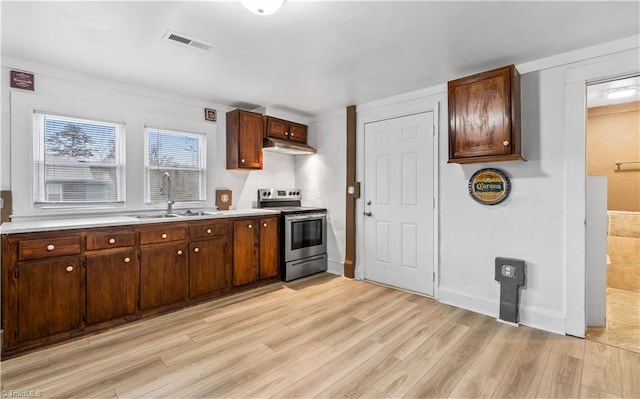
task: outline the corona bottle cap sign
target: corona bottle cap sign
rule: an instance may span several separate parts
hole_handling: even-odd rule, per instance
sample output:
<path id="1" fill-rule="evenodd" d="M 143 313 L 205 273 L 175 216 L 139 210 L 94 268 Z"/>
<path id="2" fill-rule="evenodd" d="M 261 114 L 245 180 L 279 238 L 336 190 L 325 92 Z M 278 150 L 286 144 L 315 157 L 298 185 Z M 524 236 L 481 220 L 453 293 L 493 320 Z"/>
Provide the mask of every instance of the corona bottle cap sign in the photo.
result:
<path id="1" fill-rule="evenodd" d="M 488 168 L 479 170 L 471 177 L 468 186 L 469 192 L 472 198 L 478 202 L 485 205 L 494 205 L 499 203 L 506 199 L 510 193 L 511 187 L 509 179 L 502 170 Z"/>

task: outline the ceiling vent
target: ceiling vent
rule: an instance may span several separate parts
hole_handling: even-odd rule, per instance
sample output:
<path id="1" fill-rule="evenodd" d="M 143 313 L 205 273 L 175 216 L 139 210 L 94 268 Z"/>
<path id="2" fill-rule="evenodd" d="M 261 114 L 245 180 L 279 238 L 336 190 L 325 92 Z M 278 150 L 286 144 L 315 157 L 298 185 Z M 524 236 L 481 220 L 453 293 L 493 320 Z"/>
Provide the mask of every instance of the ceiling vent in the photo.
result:
<path id="1" fill-rule="evenodd" d="M 216 47 L 209 43 L 196 39 L 188 37 L 188 36 L 171 31 L 167 31 L 163 37 L 165 39 L 172 41 L 192 47 L 194 47 L 202 50 L 209 51 Z"/>

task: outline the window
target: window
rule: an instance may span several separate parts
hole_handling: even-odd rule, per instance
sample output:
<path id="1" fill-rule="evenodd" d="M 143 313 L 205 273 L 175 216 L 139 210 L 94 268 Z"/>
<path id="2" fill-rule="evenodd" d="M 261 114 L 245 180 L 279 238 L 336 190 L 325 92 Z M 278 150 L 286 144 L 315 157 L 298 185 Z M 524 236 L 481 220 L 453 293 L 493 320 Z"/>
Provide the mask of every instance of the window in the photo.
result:
<path id="1" fill-rule="evenodd" d="M 171 183 L 171 199 L 176 202 L 193 202 L 205 200 L 205 174 L 206 170 L 205 135 L 163 130 L 152 128 L 145 128 L 145 150 L 146 192 L 145 199 L 147 203 L 166 203 L 168 193 L 163 188 L 164 173 L 168 173 Z"/>
<path id="2" fill-rule="evenodd" d="M 110 204 L 124 202 L 124 124 L 75 118 L 36 111 L 34 115 L 34 148 L 33 187 L 35 204 L 81 205 L 98 204 Z"/>

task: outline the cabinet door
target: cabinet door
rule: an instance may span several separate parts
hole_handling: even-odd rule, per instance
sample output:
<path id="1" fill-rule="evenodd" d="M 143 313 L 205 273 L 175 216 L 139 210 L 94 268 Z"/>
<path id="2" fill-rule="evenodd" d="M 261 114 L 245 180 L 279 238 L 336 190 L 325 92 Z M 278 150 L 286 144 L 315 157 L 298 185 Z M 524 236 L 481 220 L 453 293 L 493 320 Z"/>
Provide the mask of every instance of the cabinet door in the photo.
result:
<path id="1" fill-rule="evenodd" d="M 240 167 L 247 168 L 262 168 L 262 118 L 260 114 L 245 112 L 241 112 L 240 117 L 239 159 Z"/>
<path id="2" fill-rule="evenodd" d="M 279 251 L 278 228 L 278 217 L 260 218 L 260 262 L 259 267 L 260 271 L 259 275 L 260 279 L 263 279 L 277 276 L 279 269 Z"/>
<path id="3" fill-rule="evenodd" d="M 292 122 L 291 121 L 289 131 L 289 139 L 296 142 L 305 143 L 307 142 L 307 127 L 308 126 Z"/>
<path id="4" fill-rule="evenodd" d="M 449 82 L 448 86 L 449 106 L 449 162 L 466 163 L 522 159 L 520 152 L 520 111 L 519 76 L 513 65 Z"/>
<path id="5" fill-rule="evenodd" d="M 266 116 L 265 118 L 266 128 L 266 136 L 269 137 L 286 140 L 289 138 L 289 122 L 284 120 L 272 117 Z"/>
<path id="6" fill-rule="evenodd" d="M 226 118 L 227 122 L 226 130 L 227 144 L 227 169 L 262 169 L 262 154 L 263 122 L 262 115 L 257 113 L 237 109 L 228 113 Z"/>
<path id="7" fill-rule="evenodd" d="M 126 250 L 108 254 L 92 255 L 86 257 L 87 305 L 87 324 L 95 323 L 112 319 L 134 313 L 136 309 L 135 252 L 132 248 Z"/>
<path id="8" fill-rule="evenodd" d="M 148 245 L 141 247 L 140 266 L 140 309 L 148 309 L 185 300 L 188 296 L 188 257 L 186 240 L 172 243 Z"/>
<path id="9" fill-rule="evenodd" d="M 200 241 L 190 242 L 189 247 L 189 275 L 190 297 L 194 297 L 221 290 L 228 288 L 229 278 L 228 270 L 230 257 L 228 251 L 227 236 L 219 236 L 214 238 Z"/>
<path id="10" fill-rule="evenodd" d="M 233 285 L 238 286 L 258 280 L 258 253 L 257 249 L 258 229 L 256 225 L 259 221 L 256 219 L 249 219 L 234 222 L 234 256 L 233 279 Z"/>
<path id="11" fill-rule="evenodd" d="M 83 309 L 81 305 L 81 273 L 79 257 L 69 257 L 60 259 L 18 263 L 17 289 L 18 299 L 17 341 L 24 341 L 78 328 L 81 324 L 81 317 Z"/>

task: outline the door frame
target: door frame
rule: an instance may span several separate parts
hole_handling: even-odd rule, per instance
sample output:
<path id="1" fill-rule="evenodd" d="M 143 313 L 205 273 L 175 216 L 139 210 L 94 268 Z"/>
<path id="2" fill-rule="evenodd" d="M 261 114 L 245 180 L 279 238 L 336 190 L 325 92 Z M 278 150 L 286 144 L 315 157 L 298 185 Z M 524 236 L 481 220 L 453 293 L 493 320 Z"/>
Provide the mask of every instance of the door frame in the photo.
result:
<path id="1" fill-rule="evenodd" d="M 581 337 L 586 337 L 586 231 L 588 223 L 586 209 L 586 115 L 587 85 L 598 81 L 607 80 L 638 74 L 639 70 L 637 50 L 632 50 L 600 62 L 568 69 L 566 76 L 564 156 L 565 190 L 564 189 L 565 240 L 565 334 Z"/>
<path id="2" fill-rule="evenodd" d="M 411 97 L 389 99 L 383 102 L 370 103 L 369 105 L 360 106 L 356 108 L 357 117 L 356 144 L 357 153 L 356 158 L 357 171 L 356 175 L 357 181 L 364 182 L 365 171 L 364 158 L 364 136 L 366 124 L 376 122 L 429 112 L 433 112 L 433 185 L 434 205 L 432 209 L 433 215 L 433 269 L 434 273 L 433 286 L 433 297 L 438 299 L 439 295 L 438 289 L 440 257 L 439 248 L 439 172 L 440 102 L 446 99 L 446 84 L 441 87 L 439 85 L 434 92 L 426 91 L 418 98 L 415 94 Z M 364 200 L 356 201 L 356 256 L 355 279 L 364 280 Z"/>

